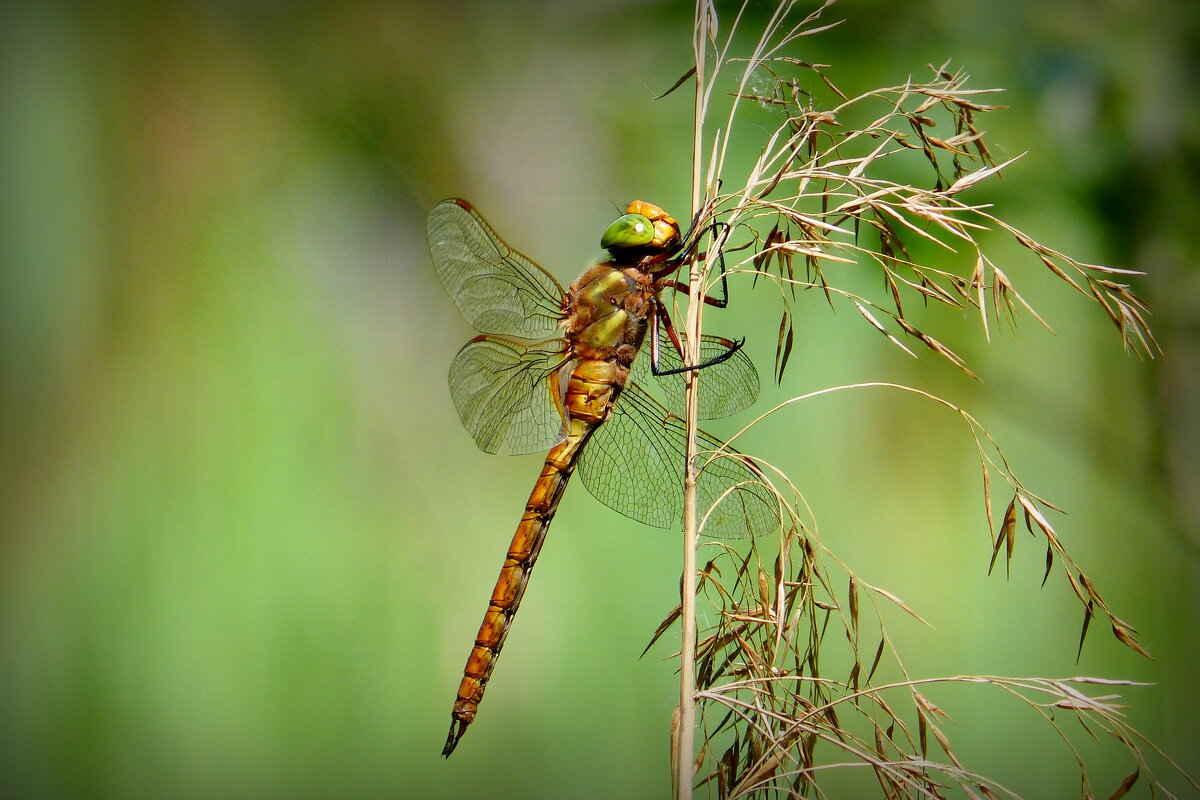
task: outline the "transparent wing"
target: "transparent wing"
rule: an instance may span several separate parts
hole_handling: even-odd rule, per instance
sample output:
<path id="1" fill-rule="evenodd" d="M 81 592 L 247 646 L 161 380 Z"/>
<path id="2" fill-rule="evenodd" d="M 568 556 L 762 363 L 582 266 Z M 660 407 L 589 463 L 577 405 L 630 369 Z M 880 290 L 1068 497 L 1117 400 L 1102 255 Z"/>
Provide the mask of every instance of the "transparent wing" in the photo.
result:
<path id="1" fill-rule="evenodd" d="M 466 200 L 450 199 L 440 202 L 430 213 L 427 224 L 429 247 L 435 267 L 446 289 L 468 322 L 479 332 L 516 336 L 536 340 L 546 339 L 554 336 L 562 316 L 561 304 L 564 292 L 556 280 L 542 268 L 504 243 Z"/>
<path id="2" fill-rule="evenodd" d="M 722 418 L 743 411 L 757 400 L 760 390 L 758 373 L 753 363 L 743 350 L 739 350 L 726 360 L 701 369 L 699 418 L 704 419 Z M 674 412 L 682 416 L 685 374 L 679 373 L 674 375 L 654 376 L 664 392 L 668 407 Z M 632 368 L 631 379 L 646 384 L 652 375 L 650 342 L 645 342 Z M 715 358 L 728 351 L 734 343 L 720 337 L 701 335 L 701 361 Z M 678 369 L 685 366 L 668 337 L 662 337 L 659 346 L 660 370 Z M 681 331 L 681 342 L 687 342 Z"/>
<path id="3" fill-rule="evenodd" d="M 582 481 L 595 497 L 618 512 L 654 527 L 673 527 L 682 521 L 683 466 L 685 450 L 685 423 L 635 385 L 630 382 L 619 397 L 611 417 L 598 428 L 584 448 L 577 467 Z M 780 526 L 776 502 L 752 464 L 737 452 L 727 448 L 728 455 L 710 462 L 703 470 L 698 481 L 698 505 L 702 517 L 722 496 L 718 508 L 711 514 L 701 533 L 716 538 L 738 538 L 774 532 Z M 721 441 L 700 431 L 698 446 L 702 452 L 720 449 Z"/>
<path id="4" fill-rule="evenodd" d="M 523 454 L 548 450 L 563 437 L 563 420 L 552 395 L 550 375 L 564 364 L 562 341 L 539 344 L 526 344 L 494 336 L 482 335 L 472 340 L 459 351 L 450 368 L 449 379 L 451 394 L 463 424 L 480 448 L 488 453 Z"/>

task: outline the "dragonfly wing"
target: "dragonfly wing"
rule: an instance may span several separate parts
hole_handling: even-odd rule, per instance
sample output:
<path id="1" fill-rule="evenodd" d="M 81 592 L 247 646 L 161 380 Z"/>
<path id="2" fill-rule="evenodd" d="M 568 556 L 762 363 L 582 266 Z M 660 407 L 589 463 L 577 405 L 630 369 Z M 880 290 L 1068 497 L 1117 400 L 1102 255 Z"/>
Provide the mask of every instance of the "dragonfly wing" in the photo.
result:
<path id="1" fill-rule="evenodd" d="M 462 422 L 480 448 L 488 453 L 519 454 L 547 451 L 564 436 L 563 418 L 552 394 L 551 374 L 562 367 L 565 361 L 561 340 L 540 344 L 526 344 L 494 336 L 483 335 L 475 338 L 461 349 L 451 365 L 449 376 L 451 394 Z"/>
<path id="2" fill-rule="evenodd" d="M 479 332 L 516 336 L 536 340 L 546 339 L 555 335 L 562 316 L 563 289 L 549 273 L 505 243 L 469 203 L 459 198 L 441 201 L 429 214 L 427 228 L 430 251 L 437 271 L 448 292 L 468 322 Z"/>
<path id="3" fill-rule="evenodd" d="M 657 527 L 672 527 L 682 520 L 683 465 L 685 454 L 685 424 L 632 382 L 621 392 L 611 417 L 598 428 L 584 448 L 577 467 L 584 484 L 597 499 L 626 516 Z M 698 478 L 698 505 L 702 516 L 719 501 L 701 532 L 714 538 L 738 538 L 764 534 L 779 529 L 778 506 L 752 462 L 711 436 L 700 431 L 698 442 L 702 461 L 708 461 L 708 455 L 719 450 L 726 454 L 707 463 Z"/>
<path id="4" fill-rule="evenodd" d="M 763 475 L 748 458 L 709 434 L 699 430 L 697 443 L 703 467 L 697 482 L 697 503 L 702 522 L 701 533 L 714 538 L 731 539 L 756 536 L 776 532 L 780 525 L 780 506 L 775 496 L 767 486 Z M 683 438 L 683 422 L 678 420 L 679 438 Z"/>
<path id="5" fill-rule="evenodd" d="M 701 387 L 699 397 L 699 418 L 704 419 L 723 418 L 743 411 L 757 400 L 760 389 L 759 376 L 753 363 L 743 350 L 739 349 L 725 360 L 703 368 L 701 372 Z M 668 406 L 673 412 L 682 415 L 685 377 L 683 373 L 655 377 L 665 394 Z M 711 360 L 727 352 L 734 345 L 729 340 L 715 336 L 701 335 L 701 362 Z M 684 367 L 682 360 L 669 338 L 659 342 L 659 370 L 672 370 Z M 646 383 L 652 374 L 650 345 L 645 344 L 634 364 L 631 379 Z M 681 341 L 685 341 L 681 332 Z"/>
<path id="6" fill-rule="evenodd" d="M 610 417 L 599 426 L 585 445 L 576 468 L 585 486 L 599 500 L 620 513 L 649 525 L 666 528 L 677 524 L 681 518 L 681 500 L 683 481 L 683 453 L 669 425 L 675 418 L 631 381 L 620 394 Z"/>

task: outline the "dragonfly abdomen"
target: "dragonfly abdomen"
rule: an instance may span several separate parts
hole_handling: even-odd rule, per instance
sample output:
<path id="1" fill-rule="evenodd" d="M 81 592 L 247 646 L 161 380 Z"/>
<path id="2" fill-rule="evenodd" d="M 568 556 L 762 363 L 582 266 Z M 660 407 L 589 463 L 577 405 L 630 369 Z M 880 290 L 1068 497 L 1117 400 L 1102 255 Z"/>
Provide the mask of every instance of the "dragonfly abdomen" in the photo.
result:
<path id="1" fill-rule="evenodd" d="M 550 450 L 528 500 L 524 513 L 511 542 L 474 644 L 466 663 L 452 714 L 450 731 L 442 755 L 449 756 L 473 719 L 526 588 L 549 527 L 583 447 L 593 430 L 611 414 L 613 402 L 627 380 L 628 370 L 616 361 L 584 360 L 576 365 L 569 376 L 565 401 L 569 427 L 566 439 Z"/>

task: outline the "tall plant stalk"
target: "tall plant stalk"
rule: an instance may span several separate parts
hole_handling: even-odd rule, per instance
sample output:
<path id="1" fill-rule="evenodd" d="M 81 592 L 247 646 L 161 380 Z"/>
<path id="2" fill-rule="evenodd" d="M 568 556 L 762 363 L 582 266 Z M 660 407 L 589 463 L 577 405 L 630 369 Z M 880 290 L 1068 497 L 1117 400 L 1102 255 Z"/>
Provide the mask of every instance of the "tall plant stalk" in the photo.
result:
<path id="1" fill-rule="evenodd" d="M 677 796 L 681 800 L 690 800 L 692 795 L 695 725 L 695 670 L 698 519 L 696 478 L 698 415 L 698 370 L 685 373 L 685 406 L 686 442 L 684 479 L 682 576 L 680 610 L 681 622 L 679 710 L 673 755 Z M 712 12 L 710 0 L 697 0 L 693 33 L 695 77 L 694 127 L 692 177 L 692 201 L 693 217 L 697 214 L 706 196 L 703 180 L 704 124 L 706 65 L 708 35 L 706 26 Z M 701 303 L 691 302 L 685 324 L 689 363 L 698 363 L 699 357 Z M 702 297 L 704 266 L 695 258 L 689 262 L 688 282 L 692 298 Z"/>

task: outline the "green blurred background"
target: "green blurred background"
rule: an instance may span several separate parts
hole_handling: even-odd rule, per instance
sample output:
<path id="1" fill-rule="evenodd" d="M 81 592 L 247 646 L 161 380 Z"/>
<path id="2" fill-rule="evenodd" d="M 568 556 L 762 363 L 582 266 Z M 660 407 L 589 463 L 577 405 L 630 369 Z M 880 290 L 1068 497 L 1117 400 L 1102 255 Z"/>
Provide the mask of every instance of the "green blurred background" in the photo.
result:
<path id="1" fill-rule="evenodd" d="M 641 196 L 686 216 L 689 192 L 690 93 L 653 101 L 690 65 L 690 4 L 645 2 L 228 2 L 4 5 L 0 18 L 0 790 L 5 797 L 663 797 L 669 790 L 667 730 L 676 690 L 669 645 L 637 655 L 678 595 L 677 536 L 628 522 L 576 488 L 569 492 L 479 719 L 449 763 L 438 757 L 459 672 L 539 459 L 485 456 L 459 426 L 444 380 L 451 357 L 470 333 L 437 282 L 424 245 L 423 215 L 442 196 L 467 196 L 514 245 L 569 282 L 590 257 L 616 206 Z M 928 353 L 911 362 L 844 307 L 835 314 L 813 293 L 799 303 L 799 346 L 785 387 L 766 390 L 763 404 L 839 382 L 900 379 L 972 409 L 1002 443 L 1027 485 L 1069 512 L 1055 521 L 1065 542 L 1157 659 L 1138 658 L 1097 626 L 1075 664 L 1080 611 L 1059 573 L 1041 590 L 1042 548 L 1021 539 L 1011 578 L 985 576 L 989 549 L 972 446 L 959 422 L 922 401 L 876 392 L 821 399 L 769 420 L 742 444 L 788 471 L 816 510 L 823 538 L 867 580 L 896 592 L 937 627 L 931 631 L 896 613 L 888 620 L 915 676 L 969 673 L 1127 677 L 1157 684 L 1130 692 L 1132 722 L 1198 773 L 1200 541 L 1200 271 L 1196 267 L 1199 29 L 1194 3 L 1120 1 L 848 3 L 829 12 L 848 23 L 796 51 L 854 91 L 900 82 L 950 58 L 981 86 L 1005 86 L 1008 110 L 985 120 L 997 157 L 1031 151 L 982 197 L 1043 242 L 1090 261 L 1140 268 L 1167 358 L 1146 364 L 1125 353 L 1101 310 L 1048 275 L 1026 252 L 995 241 L 997 261 L 1059 332 L 1053 337 L 1028 319 L 986 345 L 973 317 L 931 312 L 921 320 L 976 367 L 978 385 Z M 1033 798 L 1077 795 L 1074 761 L 1039 718 L 983 686 L 931 694 L 960 724 L 948 727 L 968 762 Z M 743 336 L 767 378 L 776 319 L 746 303 L 707 318 L 713 331 Z M 1113 748 L 1090 748 L 1100 795 L 1133 766 Z M 739 144 L 753 151 L 766 128 L 744 128 Z"/>

